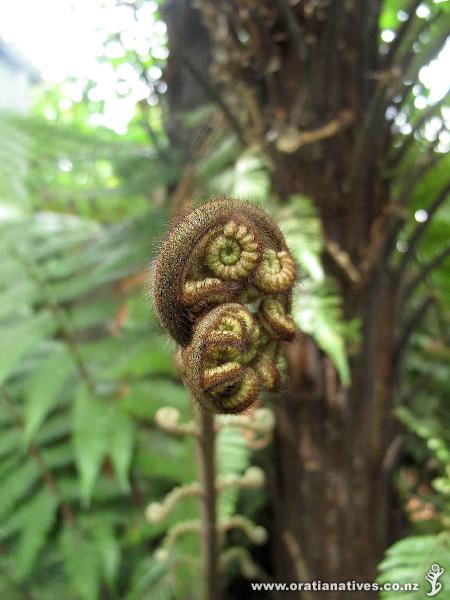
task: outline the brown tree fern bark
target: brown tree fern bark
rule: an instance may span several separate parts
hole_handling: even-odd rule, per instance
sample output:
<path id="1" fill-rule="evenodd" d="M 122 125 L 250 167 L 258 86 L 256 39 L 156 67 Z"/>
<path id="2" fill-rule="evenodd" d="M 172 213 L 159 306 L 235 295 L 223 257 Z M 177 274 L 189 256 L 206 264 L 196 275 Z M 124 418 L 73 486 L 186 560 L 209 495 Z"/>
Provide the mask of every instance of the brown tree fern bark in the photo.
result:
<path id="1" fill-rule="evenodd" d="M 243 145 L 259 149 L 266 160 L 274 194 L 281 204 L 292 194 L 305 194 L 313 200 L 321 218 L 325 239 L 324 268 L 339 284 L 345 319 L 358 319 L 361 324 L 361 342 L 350 350 L 351 385 L 343 386 L 330 359 L 306 335 L 287 348 L 292 386 L 275 400 L 278 427 L 275 448 L 276 475 L 273 484 L 275 577 L 279 580 L 373 580 L 377 564 L 392 533 L 390 522 L 392 499 L 391 475 L 398 447 L 392 411 L 393 390 L 396 379 L 394 349 L 400 312 L 399 291 L 401 284 L 391 271 L 389 262 L 401 224 L 401 205 L 421 175 L 418 168 L 416 181 L 405 182 L 400 200 L 393 201 L 388 159 L 392 133 L 385 109 L 405 100 L 402 74 L 414 81 L 418 73 L 409 47 L 396 59 L 404 41 L 418 26 L 414 21 L 417 2 L 412 2 L 408 21 L 400 27 L 399 40 L 389 52 L 380 50 L 378 23 L 382 3 L 377 0 L 275 0 L 196 0 L 195 7 L 186 0 L 171 0 L 172 16 L 182 28 L 186 13 L 208 37 L 207 52 L 197 56 L 190 49 L 188 29 L 182 39 L 169 34 L 169 46 L 174 49 L 168 75 L 172 79 L 197 88 L 197 93 L 214 103 Z M 443 40 L 435 40 L 425 52 L 430 59 Z M 186 51 L 187 60 L 176 60 Z"/>

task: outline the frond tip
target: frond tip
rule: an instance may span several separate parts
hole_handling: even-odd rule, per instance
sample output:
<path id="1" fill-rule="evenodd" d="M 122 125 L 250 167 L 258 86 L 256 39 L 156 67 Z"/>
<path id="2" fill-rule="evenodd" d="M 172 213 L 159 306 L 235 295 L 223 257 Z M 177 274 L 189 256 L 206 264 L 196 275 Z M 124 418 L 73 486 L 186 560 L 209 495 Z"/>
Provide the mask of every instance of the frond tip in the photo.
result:
<path id="1" fill-rule="evenodd" d="M 154 306 L 163 326 L 181 347 L 177 354 L 179 369 L 193 397 L 203 409 L 215 412 L 237 414 L 256 404 L 263 389 L 276 389 L 280 380 L 277 364 L 280 342 L 294 338 L 295 328 L 291 314 L 292 292 L 297 272 L 294 261 L 281 232 L 273 218 L 254 205 L 236 200 L 224 199 L 206 204 L 194 210 L 174 225 L 163 244 L 155 264 L 152 290 Z"/>

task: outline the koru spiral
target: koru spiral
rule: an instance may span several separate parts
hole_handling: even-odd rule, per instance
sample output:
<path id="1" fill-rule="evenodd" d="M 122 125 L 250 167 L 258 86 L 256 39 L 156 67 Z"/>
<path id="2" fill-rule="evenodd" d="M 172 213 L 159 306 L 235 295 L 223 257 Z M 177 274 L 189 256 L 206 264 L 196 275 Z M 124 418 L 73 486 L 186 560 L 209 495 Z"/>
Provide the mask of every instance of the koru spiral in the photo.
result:
<path id="1" fill-rule="evenodd" d="M 296 277 L 296 266 L 282 234 L 272 217 L 256 206 L 239 200 L 223 199 L 197 207 L 172 227 L 161 248 L 153 269 L 152 291 L 154 306 L 163 326 L 179 346 L 177 361 L 185 382 L 194 398 L 204 409 L 221 413 L 241 413 L 257 401 L 262 390 L 275 390 L 280 380 L 277 362 L 281 340 L 291 340 L 296 333 L 291 311 L 292 292 Z"/>

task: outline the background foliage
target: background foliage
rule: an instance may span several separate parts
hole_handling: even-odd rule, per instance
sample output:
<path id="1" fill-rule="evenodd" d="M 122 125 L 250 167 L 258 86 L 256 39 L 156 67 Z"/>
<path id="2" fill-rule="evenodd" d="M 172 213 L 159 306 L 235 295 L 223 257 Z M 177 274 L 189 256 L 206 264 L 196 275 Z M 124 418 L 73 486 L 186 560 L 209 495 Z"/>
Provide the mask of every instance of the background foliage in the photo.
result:
<path id="1" fill-rule="evenodd" d="M 0 594 L 3 598 L 160 599 L 198 597 L 199 580 L 192 576 L 198 541 L 194 534 L 181 538 L 168 561 L 158 561 L 155 554 L 164 536 L 178 521 L 197 517 L 196 501 L 187 498 L 164 523 L 150 524 L 145 518 L 145 506 L 160 499 L 172 488 L 195 480 L 194 447 L 190 437 L 165 435 L 154 422 L 157 410 L 167 405 L 179 410 L 183 422 L 192 419 L 190 403 L 175 373 L 171 345 L 158 328 L 147 296 L 150 263 L 181 193 L 181 184 L 193 174 L 201 200 L 212 194 L 230 193 L 262 204 L 277 215 L 303 272 L 294 309 L 298 326 L 314 338 L 335 363 L 343 382 L 348 381 L 347 351 L 359 339 L 358 323 L 343 323 L 334 282 L 326 278 L 321 265 L 322 235 L 312 202 L 297 196 L 281 209 L 271 202 L 266 165 L 256 152 L 242 152 L 212 107 L 185 120 L 193 129 L 190 165 L 168 142 L 163 124 L 167 114 L 163 77 L 151 79 L 152 67 L 164 68 L 164 54 L 124 49 L 120 58 L 98 57 L 109 63 L 123 84 L 123 64 L 130 65 L 147 86 L 148 99 L 140 102 L 124 136 L 92 123 L 92 115 L 103 114 L 104 102 L 90 100 L 96 81 L 82 82 L 82 100 L 67 104 L 65 89 L 52 86 L 38 90 L 33 114 L 25 120 L 2 114 L 0 121 L 0 194 L 2 210 L 0 225 L 0 405 Z M 450 268 L 447 260 L 421 285 L 413 310 L 419 310 L 431 294 L 432 307 L 414 328 L 402 370 L 397 415 L 405 427 L 399 443 L 403 449 L 397 477 L 406 538 L 392 547 L 381 567 L 380 581 L 422 580 L 430 562 L 423 555 L 442 560 L 449 543 L 450 437 L 448 321 Z M 425 86 L 407 91 L 407 101 L 395 122 L 399 141 L 411 140 L 397 167 L 399 188 L 421 156 L 427 155 L 436 163 L 416 189 L 405 218 L 409 224 L 397 243 L 398 264 L 402 261 L 419 210 L 426 210 L 448 184 L 448 111 L 443 102 L 418 110 L 414 98 L 428 95 Z M 270 449 L 252 450 L 242 429 L 226 428 L 219 438 L 220 472 L 242 474 L 250 463 L 261 465 L 269 476 L 274 468 Z M 220 508 L 224 517 L 238 512 L 270 528 L 270 518 L 264 490 L 227 493 Z M 449 237 L 450 206 L 442 205 L 428 224 L 415 254 L 418 266 L 437 255 Z M 260 577 L 269 566 L 261 551 L 253 549 L 246 538 L 233 531 L 226 544 L 247 547 Z M 384 29 L 395 29 L 401 24 L 400 2 L 386 2 L 381 22 Z M 239 581 L 246 564 L 239 561 L 228 569 L 229 589 L 239 589 Z M 111 31 L 108 40 L 123 44 L 123 31 Z M 213 136 L 201 137 L 212 122 L 216 126 Z M 161 20 L 157 7 L 153 6 L 154 19 Z"/>

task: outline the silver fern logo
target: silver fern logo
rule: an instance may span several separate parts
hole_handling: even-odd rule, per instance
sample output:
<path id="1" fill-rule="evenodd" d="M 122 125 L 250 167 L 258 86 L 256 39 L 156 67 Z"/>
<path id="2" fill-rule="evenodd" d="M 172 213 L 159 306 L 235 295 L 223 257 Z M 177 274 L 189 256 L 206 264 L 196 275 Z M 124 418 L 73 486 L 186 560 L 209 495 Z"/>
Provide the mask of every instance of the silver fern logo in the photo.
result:
<path id="1" fill-rule="evenodd" d="M 444 568 L 440 567 L 437 563 L 433 564 L 425 577 L 430 584 L 431 588 L 429 592 L 427 592 L 427 596 L 431 597 L 436 596 L 440 592 L 442 588 L 442 584 L 438 581 L 444 572 Z"/>

